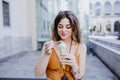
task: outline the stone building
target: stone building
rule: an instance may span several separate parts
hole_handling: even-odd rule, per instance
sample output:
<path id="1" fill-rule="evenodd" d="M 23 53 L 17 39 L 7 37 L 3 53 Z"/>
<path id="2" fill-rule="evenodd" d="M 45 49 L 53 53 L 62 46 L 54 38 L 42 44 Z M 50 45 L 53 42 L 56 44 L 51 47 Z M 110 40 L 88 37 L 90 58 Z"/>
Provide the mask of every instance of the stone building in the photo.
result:
<path id="1" fill-rule="evenodd" d="M 90 0 L 89 8 L 90 12 L 89 10 L 90 14 L 90 20 L 89 18 L 90 22 L 90 26 L 89 29 L 94 31 L 96 35 L 107 35 L 105 34 L 110 35 L 117 35 L 120 31 L 120 0 Z"/>
<path id="2" fill-rule="evenodd" d="M 36 10 L 35 8 L 36 4 L 35 0 L 29 0 L 31 1 L 25 0 L 0 0 L 0 59 L 15 54 L 27 51 L 36 50 L 37 50 L 36 33 Z"/>

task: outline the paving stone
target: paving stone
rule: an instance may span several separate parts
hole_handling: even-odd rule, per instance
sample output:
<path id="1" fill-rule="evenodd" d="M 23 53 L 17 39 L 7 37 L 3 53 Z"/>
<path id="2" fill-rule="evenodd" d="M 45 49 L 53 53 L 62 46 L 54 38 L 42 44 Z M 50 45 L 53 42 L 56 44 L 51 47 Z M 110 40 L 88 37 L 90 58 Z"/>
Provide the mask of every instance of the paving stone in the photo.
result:
<path id="1" fill-rule="evenodd" d="M 40 55 L 40 51 L 31 52 L 33 51 L 29 52 L 27 52 L 27 53 L 23 55 L 18 57 L 14 57 L 9 59 L 4 62 L 1 62 L 0 65 L 0 78 L 35 78 L 34 71 L 34 69 L 38 61 L 39 55 Z M 108 68 L 107 70 L 107 68 L 96 56 L 88 55 L 87 56 L 86 65 L 86 69 L 85 73 L 84 80 L 118 80 L 115 76 L 115 75 L 110 72 Z M 41 79 L 46 78 L 46 75 L 43 75 L 41 78 Z"/>

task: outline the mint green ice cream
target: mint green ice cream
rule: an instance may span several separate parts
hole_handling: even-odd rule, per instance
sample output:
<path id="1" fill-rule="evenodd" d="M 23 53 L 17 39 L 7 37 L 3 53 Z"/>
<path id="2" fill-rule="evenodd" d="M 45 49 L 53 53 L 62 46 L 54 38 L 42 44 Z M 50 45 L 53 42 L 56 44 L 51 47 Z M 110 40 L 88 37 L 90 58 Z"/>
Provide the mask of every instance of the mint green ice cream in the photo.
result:
<path id="1" fill-rule="evenodd" d="M 66 54 L 66 50 L 67 46 L 65 42 L 61 41 L 59 43 L 59 47 L 62 55 Z"/>

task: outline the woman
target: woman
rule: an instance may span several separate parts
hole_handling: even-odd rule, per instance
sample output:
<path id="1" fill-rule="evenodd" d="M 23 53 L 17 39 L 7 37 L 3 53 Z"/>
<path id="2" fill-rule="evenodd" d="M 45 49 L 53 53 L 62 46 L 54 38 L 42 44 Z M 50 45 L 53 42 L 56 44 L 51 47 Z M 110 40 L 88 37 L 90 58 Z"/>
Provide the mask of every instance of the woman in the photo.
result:
<path id="1" fill-rule="evenodd" d="M 59 12 L 54 21 L 54 23 L 52 29 L 52 41 L 49 41 L 44 44 L 41 52 L 41 56 L 40 56 L 38 64 L 36 66 L 35 70 L 35 74 L 37 78 L 41 77 L 45 72 L 48 80 L 63 80 L 64 77 L 65 79 L 66 80 L 81 80 L 83 77 L 85 70 L 86 51 L 86 46 L 83 44 L 81 34 L 79 30 L 79 22 L 76 16 L 70 11 L 63 11 Z M 60 51 L 59 44 L 61 41 L 65 43 L 67 45 L 66 52 L 68 54 L 66 54 L 62 56 L 61 55 Z M 65 65 L 66 67 L 64 68 L 60 65 Z"/>

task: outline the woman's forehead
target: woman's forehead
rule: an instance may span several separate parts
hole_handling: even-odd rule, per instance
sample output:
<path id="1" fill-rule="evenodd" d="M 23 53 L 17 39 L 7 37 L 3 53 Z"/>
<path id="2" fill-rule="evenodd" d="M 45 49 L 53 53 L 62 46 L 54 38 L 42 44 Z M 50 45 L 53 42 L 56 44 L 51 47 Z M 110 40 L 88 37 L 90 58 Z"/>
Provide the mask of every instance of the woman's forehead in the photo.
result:
<path id="1" fill-rule="evenodd" d="M 70 22 L 68 18 L 64 18 L 60 20 L 59 24 L 67 24 L 65 23 L 70 24 Z"/>

